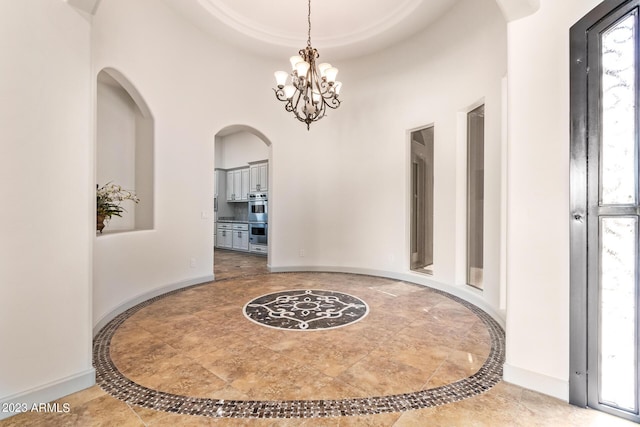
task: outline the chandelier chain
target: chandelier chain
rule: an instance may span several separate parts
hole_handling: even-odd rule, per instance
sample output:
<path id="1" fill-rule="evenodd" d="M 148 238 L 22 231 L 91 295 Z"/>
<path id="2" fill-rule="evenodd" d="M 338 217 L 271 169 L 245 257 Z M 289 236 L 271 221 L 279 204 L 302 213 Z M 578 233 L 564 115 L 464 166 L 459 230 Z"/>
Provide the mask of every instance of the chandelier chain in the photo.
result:
<path id="1" fill-rule="evenodd" d="M 311 0 L 308 0 L 308 42 L 307 44 L 310 48 L 311 44 Z"/>

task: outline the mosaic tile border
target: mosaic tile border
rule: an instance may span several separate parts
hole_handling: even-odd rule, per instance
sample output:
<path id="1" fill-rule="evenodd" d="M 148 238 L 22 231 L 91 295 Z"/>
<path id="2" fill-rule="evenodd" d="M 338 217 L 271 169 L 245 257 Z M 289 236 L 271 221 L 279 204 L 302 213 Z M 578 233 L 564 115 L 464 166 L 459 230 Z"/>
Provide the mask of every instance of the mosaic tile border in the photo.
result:
<path id="1" fill-rule="evenodd" d="M 486 326 L 491 338 L 491 351 L 481 368 L 471 376 L 447 385 L 409 393 L 375 397 L 332 400 L 272 400 L 266 401 L 226 400 L 176 395 L 148 388 L 131 381 L 120 372 L 110 358 L 110 342 L 118 327 L 128 318 L 141 309 L 161 299 L 199 285 L 180 289 L 152 298 L 133 307 L 114 318 L 94 337 L 93 350 L 93 361 L 96 371 L 96 379 L 101 388 L 114 397 L 133 405 L 166 412 L 187 415 L 195 415 L 222 418 L 310 418 L 346 416 L 358 416 L 405 411 L 438 406 L 463 400 L 485 392 L 501 381 L 503 364 L 505 359 L 505 337 L 503 328 L 484 311 L 468 302 L 445 292 L 430 288 L 434 292 L 447 297 L 471 310 Z M 292 273 L 269 273 L 271 275 Z M 331 273 L 345 275 L 346 273 Z"/>
<path id="2" fill-rule="evenodd" d="M 280 330 L 305 332 L 322 331 L 339 328 L 353 324 L 365 318 L 369 312 L 369 305 L 360 298 L 343 292 L 317 289 L 296 289 L 269 293 L 253 299 L 244 305 L 243 312 L 245 318 L 258 325 Z"/>

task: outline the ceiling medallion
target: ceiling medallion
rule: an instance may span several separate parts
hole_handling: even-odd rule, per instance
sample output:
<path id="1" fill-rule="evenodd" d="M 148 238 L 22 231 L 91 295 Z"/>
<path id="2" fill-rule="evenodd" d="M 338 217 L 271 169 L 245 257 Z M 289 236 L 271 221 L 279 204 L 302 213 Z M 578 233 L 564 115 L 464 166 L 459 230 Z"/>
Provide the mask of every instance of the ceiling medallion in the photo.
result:
<path id="1" fill-rule="evenodd" d="M 278 71 L 274 73 L 278 89 L 273 89 L 278 100 L 285 102 L 286 111 L 292 112 L 299 121 L 306 123 L 308 131 L 312 122 L 317 121 L 324 117 L 328 108 L 335 109 L 341 105 L 338 98 L 342 83 L 336 80 L 338 69 L 327 63 L 321 63 L 316 66 L 316 61 L 319 57 L 318 51 L 311 46 L 311 0 L 308 0 L 308 35 L 307 46 L 299 51 L 299 54 L 290 58 L 292 70 L 290 74 L 284 71 Z M 286 83 L 290 76 L 290 82 Z"/>

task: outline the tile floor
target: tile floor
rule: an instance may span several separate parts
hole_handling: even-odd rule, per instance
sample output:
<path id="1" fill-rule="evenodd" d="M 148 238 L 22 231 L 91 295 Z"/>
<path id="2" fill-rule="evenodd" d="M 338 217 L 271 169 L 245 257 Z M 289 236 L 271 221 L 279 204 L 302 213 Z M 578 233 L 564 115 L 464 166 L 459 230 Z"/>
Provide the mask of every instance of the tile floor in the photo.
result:
<path id="1" fill-rule="evenodd" d="M 466 306 L 446 296 L 415 285 L 375 277 L 324 273 L 291 273 L 266 275 L 266 258 L 216 250 L 216 282 L 187 289 L 153 301 L 124 316 L 110 334 L 105 357 L 125 380 L 104 388 L 122 391 L 135 386 L 148 391 L 140 400 L 143 406 L 126 403 L 113 397 L 97 386 L 61 399 L 58 403 L 69 403 L 70 413 L 26 413 L 1 421 L 0 426 L 175 426 L 180 425 L 289 426 L 618 426 L 634 424 L 594 411 L 576 408 L 555 399 L 502 382 L 485 392 L 460 401 L 412 410 L 342 417 L 274 419 L 217 418 L 171 413 L 151 409 L 150 396 L 207 397 L 226 402 L 264 402 L 326 400 L 335 402 L 353 398 L 355 407 L 371 412 L 370 397 L 396 395 L 410 396 L 421 390 L 433 390 L 467 378 L 489 361 L 503 356 L 494 347 L 502 345 L 492 325 Z M 323 331 L 285 331 L 270 329 L 249 321 L 242 315 L 242 306 L 251 299 L 267 293 L 300 288 L 320 288 L 351 293 L 366 301 L 371 311 L 362 321 L 339 329 Z M 105 369 L 99 360 L 98 372 Z"/>

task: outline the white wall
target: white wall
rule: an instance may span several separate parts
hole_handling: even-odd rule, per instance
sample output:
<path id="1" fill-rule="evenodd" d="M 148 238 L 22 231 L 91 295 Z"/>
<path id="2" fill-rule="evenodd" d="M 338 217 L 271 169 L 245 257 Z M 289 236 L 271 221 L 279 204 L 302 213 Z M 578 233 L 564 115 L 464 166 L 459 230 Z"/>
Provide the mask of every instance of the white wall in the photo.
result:
<path id="1" fill-rule="evenodd" d="M 339 80 L 343 81 L 342 106 L 317 124 L 312 124 L 310 133 L 289 115 L 291 137 L 295 142 L 283 153 L 278 143 L 274 143 L 275 187 L 278 194 L 282 192 L 297 205 L 278 210 L 273 220 L 278 231 L 284 227 L 291 232 L 276 235 L 272 266 L 322 266 L 351 267 L 406 274 L 409 265 L 409 130 L 431 124 L 435 125 L 435 153 L 434 272 L 432 283 L 454 285 L 459 292 L 486 302 L 497 311 L 499 304 L 499 226 L 501 79 L 506 73 L 506 24 L 495 1 L 461 1 L 431 28 L 403 43 L 372 56 L 335 64 L 340 70 Z M 477 292 L 464 285 L 465 260 L 458 257 L 458 250 L 464 247 L 464 230 L 456 227 L 456 215 L 462 211 L 462 224 L 465 217 L 466 172 L 465 134 L 459 130 L 459 112 L 465 112 L 482 100 L 486 103 L 485 291 Z M 280 173 L 282 162 L 286 162 L 287 176 Z M 304 249 L 305 257 L 299 257 L 300 249 Z M 281 198 L 275 197 L 277 209 Z M 409 277 L 421 280 L 416 273 Z"/>
<path id="2" fill-rule="evenodd" d="M 509 149 L 508 172 L 508 239 L 507 362 L 505 366 L 505 380 L 568 400 L 569 369 L 569 80 L 569 28 L 601 1 L 597 0 L 541 0 L 540 10 L 532 16 L 510 23 L 508 28 L 509 46 Z"/>
<path id="3" fill-rule="evenodd" d="M 91 231 L 95 226 L 92 214 L 95 201 L 91 164 L 92 91 L 90 82 L 89 23 L 61 0 L 0 1 L 0 179 L 3 183 L 3 207 L 0 211 L 0 222 L 4 225 L 0 242 L 0 403 L 13 402 L 28 403 L 49 401 L 93 384 L 94 374 L 91 362 Z M 2 411 L 0 418 L 11 415 Z"/>
<path id="4" fill-rule="evenodd" d="M 100 236 L 94 243 L 94 325 L 99 327 L 117 311 L 142 299 L 175 287 L 211 280 L 213 272 L 213 204 L 214 136 L 218 131 L 231 124 L 247 124 L 268 132 L 272 126 L 254 124 L 257 116 L 265 123 L 269 123 L 275 113 L 267 108 L 267 98 L 271 101 L 270 89 L 264 91 L 265 99 L 259 108 L 245 100 L 251 92 L 260 93 L 256 88 L 269 88 L 272 73 L 255 71 L 265 67 L 264 60 L 237 51 L 209 37 L 157 0 L 128 1 L 124 0 L 111 0 L 101 4 L 93 20 L 92 43 L 93 77 L 102 69 L 109 66 L 125 75 L 143 97 L 154 117 L 155 157 L 155 213 L 153 230 L 138 231 Z M 241 70 L 252 70 L 251 81 L 242 83 Z"/>
<path id="5" fill-rule="evenodd" d="M 113 311 L 164 289 L 208 279 L 212 273 L 213 218 L 201 215 L 213 209 L 214 134 L 229 125 L 244 124 L 259 130 L 271 140 L 271 265 L 276 269 L 327 267 L 373 270 L 412 277 L 408 271 L 408 130 L 432 123 L 436 125 L 436 285 L 457 286 L 461 229 L 455 223 L 464 206 L 460 167 L 465 163 L 457 114 L 483 99 L 487 106 L 486 282 L 485 294 L 466 293 L 491 308 L 498 307 L 499 182 L 500 80 L 506 70 L 505 25 L 493 1 L 464 0 L 430 30 L 378 55 L 336 64 L 341 70 L 343 106 L 308 131 L 272 97 L 272 72 L 288 63 L 246 54 L 208 36 L 156 0 L 111 0 L 100 4 L 92 32 L 93 71 L 89 73 L 89 24 L 59 0 L 0 3 L 0 44 L 3 54 L 0 83 L 1 113 L 0 178 L 16 185 L 5 186 L 5 200 L 12 200 L 0 218 L 6 226 L 0 245 L 1 274 L 0 328 L 3 344 L 0 354 L 0 399 L 6 401 L 39 388 L 92 374 L 89 324 L 97 325 Z M 507 380 L 562 397 L 568 372 L 568 28 L 599 1 L 593 0 L 542 1 L 539 13 L 509 25 L 509 191 Z M 93 241 L 93 280 L 91 276 L 94 197 L 91 90 L 98 71 L 108 65 L 123 72 L 144 96 L 156 120 L 156 214 L 154 230 L 104 236 Z M 91 313 L 89 281 L 93 281 L 93 317 Z"/>
<path id="6" fill-rule="evenodd" d="M 135 108 L 136 141 L 135 162 L 135 192 L 139 199 L 138 203 L 132 206 L 132 213 L 135 213 L 135 222 L 134 226 L 135 230 L 149 229 L 153 228 L 155 202 L 154 197 L 155 172 L 154 165 L 155 155 L 154 148 L 154 124 L 153 117 L 149 114 L 145 116 L 139 108 Z"/>
<path id="7" fill-rule="evenodd" d="M 272 95 L 273 71 L 287 65 L 287 58 L 267 59 L 232 48 L 206 34 L 155 0 L 112 0 L 101 5 L 94 19 L 93 42 L 94 71 L 110 66 L 124 73 L 144 96 L 154 116 L 156 127 L 156 225 L 154 231 L 104 236 L 96 241 L 94 261 L 94 319 L 96 323 L 126 302 L 171 287 L 208 278 L 212 271 L 212 218 L 202 219 L 200 213 L 212 211 L 214 154 L 226 156 L 225 167 L 233 163 L 228 153 L 214 153 L 214 134 L 230 125 L 242 124 L 258 129 L 272 142 L 270 189 L 270 264 L 274 271 L 301 268 L 357 269 L 397 275 L 444 286 L 454 286 L 457 291 L 497 312 L 499 304 L 499 228 L 501 80 L 506 71 L 506 25 L 494 0 L 463 0 L 435 26 L 394 48 L 369 57 L 335 64 L 341 69 L 344 105 L 307 131 Z M 458 185 L 457 169 L 465 169 L 464 136 L 459 134 L 458 115 L 484 99 L 487 114 L 486 131 L 486 290 L 481 294 L 456 281 L 465 261 L 459 260 L 455 214 L 464 208 L 465 188 Z M 436 267 L 432 281 L 408 272 L 409 130 L 432 123 L 436 123 L 435 236 Z M 189 268 L 191 258 L 196 260 L 196 268 Z"/>
<path id="8" fill-rule="evenodd" d="M 216 142 L 216 168 L 229 169 L 248 166 L 248 162 L 267 160 L 269 156 L 269 148 L 260 138 L 246 131 L 242 131 L 218 138 Z M 217 149 L 221 149 L 219 154 Z"/>

